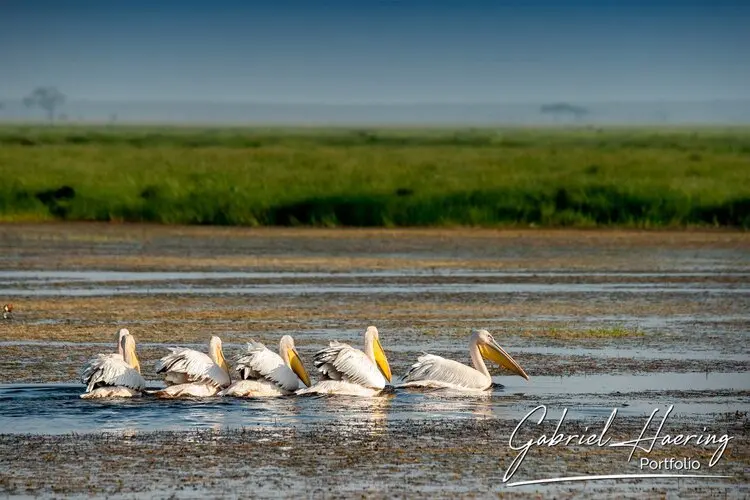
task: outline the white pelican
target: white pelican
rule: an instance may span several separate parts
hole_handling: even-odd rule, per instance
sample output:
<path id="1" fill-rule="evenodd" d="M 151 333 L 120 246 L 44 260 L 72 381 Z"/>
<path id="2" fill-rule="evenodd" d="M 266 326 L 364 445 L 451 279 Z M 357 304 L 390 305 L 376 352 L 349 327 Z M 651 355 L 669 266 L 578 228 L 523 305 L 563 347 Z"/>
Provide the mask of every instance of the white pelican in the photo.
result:
<path id="1" fill-rule="evenodd" d="M 115 363 L 110 366 L 121 366 L 124 361 L 123 354 L 123 340 L 125 336 L 129 335 L 129 329 L 121 328 L 115 334 L 117 349 L 117 353 L 100 354 L 90 360 L 84 367 L 82 374 L 82 380 L 84 384 L 89 384 L 88 380 L 90 379 L 99 367 L 109 366 L 109 363 Z M 100 391 L 101 396 L 86 396 L 87 398 L 98 397 L 108 397 L 103 391 Z M 87 389 L 87 393 L 91 391 L 91 389 Z M 140 373 L 140 366 L 138 370 Z M 136 363 L 138 362 L 136 357 Z"/>
<path id="2" fill-rule="evenodd" d="M 424 353 L 403 378 L 403 383 L 398 387 L 420 387 L 449 389 L 465 391 L 483 391 L 489 389 L 492 385 L 491 377 L 483 358 L 493 361 L 514 373 L 528 380 L 528 376 L 518 363 L 500 346 L 486 330 L 473 330 L 470 340 L 469 352 L 472 360 L 473 368 L 458 362 L 434 355 Z"/>
<path id="3" fill-rule="evenodd" d="M 213 396 L 222 389 L 230 385 L 231 381 L 227 364 L 222 351 L 222 343 L 219 337 L 212 336 L 209 343 L 208 355 L 195 350 L 184 348 L 170 348 L 171 353 L 161 358 L 156 365 L 156 372 L 165 374 L 164 380 L 168 387 L 154 393 L 158 397 L 165 398 Z"/>
<path id="4" fill-rule="evenodd" d="M 314 365 L 325 378 L 312 386 L 298 390 L 296 394 L 335 394 L 359 396 L 372 396 L 379 393 L 391 379 L 391 371 L 386 356 L 380 343 L 378 330 L 373 326 L 369 326 L 365 333 L 365 339 L 364 352 L 354 348 L 347 344 L 333 341 L 325 348 L 317 352 L 314 357 Z"/>
<path id="5" fill-rule="evenodd" d="M 86 399 L 118 397 L 128 397 L 139 396 L 145 387 L 145 381 L 140 372 L 140 365 L 135 350 L 135 342 L 132 335 L 126 333 L 121 336 L 120 349 L 123 354 L 101 354 L 91 360 L 84 368 L 82 375 L 82 382 L 87 385 L 86 392 L 79 397 Z"/>
<path id="6" fill-rule="evenodd" d="M 293 338 L 288 335 L 284 335 L 279 342 L 279 353 L 277 354 L 267 348 L 261 343 L 252 340 L 247 346 L 247 351 L 245 355 L 237 359 L 235 369 L 241 378 L 219 393 L 220 396 L 252 397 L 292 395 L 300 386 L 299 381 L 303 382 L 305 386 L 310 386 L 310 379 L 296 350 Z"/>

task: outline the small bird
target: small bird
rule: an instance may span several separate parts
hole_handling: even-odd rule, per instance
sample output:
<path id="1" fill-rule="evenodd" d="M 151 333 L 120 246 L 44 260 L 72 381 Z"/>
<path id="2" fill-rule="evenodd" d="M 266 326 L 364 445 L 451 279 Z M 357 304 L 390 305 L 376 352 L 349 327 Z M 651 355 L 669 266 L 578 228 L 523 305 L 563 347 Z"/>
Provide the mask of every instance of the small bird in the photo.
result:
<path id="1" fill-rule="evenodd" d="M 12 311 L 13 311 L 13 303 L 9 303 L 4 305 L 3 310 L 3 319 L 12 319 L 13 317 Z"/>

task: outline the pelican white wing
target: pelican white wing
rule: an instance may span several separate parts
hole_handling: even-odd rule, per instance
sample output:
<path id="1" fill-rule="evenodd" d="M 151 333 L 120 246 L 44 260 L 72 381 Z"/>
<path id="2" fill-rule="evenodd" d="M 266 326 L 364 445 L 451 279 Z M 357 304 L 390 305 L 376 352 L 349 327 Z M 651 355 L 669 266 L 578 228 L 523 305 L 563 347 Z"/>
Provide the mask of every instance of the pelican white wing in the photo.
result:
<path id="1" fill-rule="evenodd" d="M 327 347 L 317 352 L 314 358 L 314 365 L 323 375 L 332 380 L 339 380 L 375 389 L 384 389 L 387 381 L 374 362 L 370 360 L 363 351 L 354 348 L 347 344 L 333 341 Z"/>
<path id="2" fill-rule="evenodd" d="M 262 343 L 256 342 L 250 342 L 247 347 L 247 353 L 238 359 L 236 365 L 236 370 L 243 380 L 255 380 L 264 379 L 272 383 L 285 391 L 296 391 L 299 387 L 299 379 L 292 369 L 285 364 L 281 356 L 265 347 Z"/>
<path id="3" fill-rule="evenodd" d="M 207 355 L 196 350 L 184 348 L 170 348 L 171 353 L 158 360 L 156 367 L 157 373 L 165 373 L 165 380 L 169 383 L 204 383 L 222 387 L 227 387 L 231 383 L 228 374 Z"/>
<path id="4" fill-rule="evenodd" d="M 95 389 L 101 387 L 124 387 L 136 390 L 141 391 L 145 388 L 145 381 L 139 372 L 126 363 L 121 354 L 101 354 L 90 360 L 83 370 L 81 379 L 83 383 L 87 385 L 87 393 Z"/>
<path id="5" fill-rule="evenodd" d="M 491 378 L 471 367 L 453 360 L 430 354 L 422 354 L 403 378 L 403 387 L 415 386 L 439 388 L 451 388 L 484 390 L 491 385 Z"/>

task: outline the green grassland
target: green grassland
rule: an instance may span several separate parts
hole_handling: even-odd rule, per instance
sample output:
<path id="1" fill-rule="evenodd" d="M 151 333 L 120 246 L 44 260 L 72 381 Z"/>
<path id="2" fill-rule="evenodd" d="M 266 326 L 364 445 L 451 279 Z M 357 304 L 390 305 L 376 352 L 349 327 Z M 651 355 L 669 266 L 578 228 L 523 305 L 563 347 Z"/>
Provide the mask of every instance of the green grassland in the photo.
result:
<path id="1" fill-rule="evenodd" d="M 0 126 L 0 220 L 142 221 L 173 224 L 371 226 L 597 226 L 664 227 L 711 226 L 750 228 L 750 128 L 668 129 L 649 128 L 447 129 L 288 129 L 248 128 Z"/>

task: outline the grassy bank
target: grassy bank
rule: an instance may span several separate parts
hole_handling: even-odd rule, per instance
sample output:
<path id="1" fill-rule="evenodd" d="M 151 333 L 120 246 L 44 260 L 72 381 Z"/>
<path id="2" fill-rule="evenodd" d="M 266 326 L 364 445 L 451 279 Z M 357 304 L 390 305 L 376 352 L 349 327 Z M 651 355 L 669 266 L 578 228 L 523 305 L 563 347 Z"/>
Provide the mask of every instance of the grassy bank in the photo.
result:
<path id="1" fill-rule="evenodd" d="M 0 127 L 0 220 L 51 220 L 142 221 L 164 223 L 241 225 L 413 226 L 452 225 L 628 226 L 647 227 L 702 225 L 750 228 L 750 129 L 510 129 L 506 130 L 286 129 L 226 129 L 107 127 Z"/>

